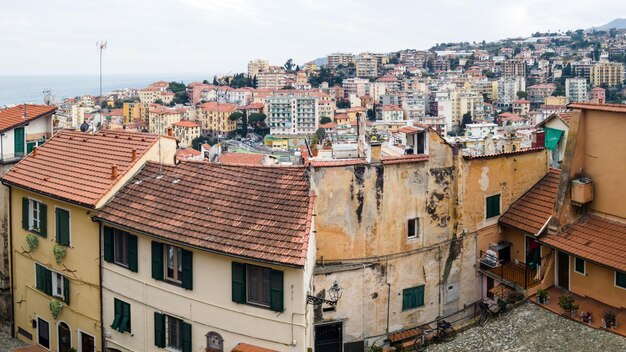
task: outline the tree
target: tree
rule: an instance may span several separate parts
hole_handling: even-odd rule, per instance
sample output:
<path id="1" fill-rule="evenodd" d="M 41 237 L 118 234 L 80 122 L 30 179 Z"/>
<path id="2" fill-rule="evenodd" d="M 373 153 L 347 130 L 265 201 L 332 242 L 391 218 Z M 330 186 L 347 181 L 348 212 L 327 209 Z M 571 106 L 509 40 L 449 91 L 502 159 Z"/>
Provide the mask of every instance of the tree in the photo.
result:
<path id="1" fill-rule="evenodd" d="M 211 83 L 209 81 L 205 79 L 205 81 L 204 79 L 202 83 L 204 84 L 208 84 L 207 85 Z"/>
<path id="2" fill-rule="evenodd" d="M 189 95 L 187 91 L 185 89 L 184 91 L 180 91 L 175 93 L 175 98 L 174 96 L 173 102 L 175 102 L 175 104 L 187 104 L 185 103 L 189 102 Z"/>
<path id="3" fill-rule="evenodd" d="M 465 129 L 467 124 L 471 124 L 473 123 L 472 116 L 471 112 L 466 112 L 462 117 L 462 123 L 461 125 L 463 129 Z"/>
<path id="4" fill-rule="evenodd" d="M 320 118 L 320 124 L 325 124 L 333 122 L 331 121 L 333 120 L 329 117 L 325 117 L 327 116 Z"/>
<path id="5" fill-rule="evenodd" d="M 241 135 L 242 137 L 246 137 L 248 133 L 248 125 L 247 110 L 245 110 L 242 117 L 241 118 L 242 122 L 241 129 Z"/>
<path id="6" fill-rule="evenodd" d="M 517 94 L 518 99 L 526 99 L 527 97 L 527 93 L 524 91 L 518 91 Z"/>
<path id="7" fill-rule="evenodd" d="M 180 83 L 173 81 L 171 83 L 170 81 L 168 88 L 171 92 L 175 93 L 183 91 L 186 91 L 186 85 L 181 81 Z"/>
<path id="8" fill-rule="evenodd" d="M 324 129 L 322 128 L 318 128 L 315 133 L 317 135 L 318 139 L 320 142 L 325 140 L 326 138 L 326 133 Z"/>
<path id="9" fill-rule="evenodd" d="M 213 145 L 217 143 L 217 139 L 215 137 L 209 136 L 199 136 L 201 137 L 194 138 L 192 141 L 192 148 L 199 151 L 202 144 L 208 144 L 212 146 Z"/>
<path id="10" fill-rule="evenodd" d="M 350 108 L 350 103 L 348 100 L 344 99 L 339 99 L 338 101 L 337 99 L 336 106 L 339 110 L 340 109 Z"/>
<path id="11" fill-rule="evenodd" d="M 284 67 L 288 72 L 292 72 L 293 68 L 294 70 L 295 65 L 292 58 L 289 58 L 284 65 Z"/>
<path id="12" fill-rule="evenodd" d="M 242 118 L 244 114 L 241 112 L 237 111 L 232 113 L 229 115 L 229 120 L 232 121 L 237 121 Z"/>
<path id="13" fill-rule="evenodd" d="M 163 99 L 156 99 L 154 102 L 154 104 L 157 104 L 164 105 L 163 101 L 161 100 Z"/>
<path id="14" fill-rule="evenodd" d="M 376 118 L 375 105 L 374 108 L 370 109 L 367 110 L 367 119 L 370 121 L 376 121 Z"/>

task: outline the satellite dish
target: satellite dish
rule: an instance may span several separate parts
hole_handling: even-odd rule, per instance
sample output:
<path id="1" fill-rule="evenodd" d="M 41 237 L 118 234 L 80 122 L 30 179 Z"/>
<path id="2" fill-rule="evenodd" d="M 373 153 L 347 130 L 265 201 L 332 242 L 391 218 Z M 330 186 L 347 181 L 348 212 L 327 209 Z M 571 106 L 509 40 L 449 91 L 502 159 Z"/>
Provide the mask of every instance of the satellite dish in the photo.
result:
<path id="1" fill-rule="evenodd" d="M 54 97 L 49 89 L 43 90 L 44 96 L 43 100 L 45 105 L 51 105 L 54 101 Z"/>

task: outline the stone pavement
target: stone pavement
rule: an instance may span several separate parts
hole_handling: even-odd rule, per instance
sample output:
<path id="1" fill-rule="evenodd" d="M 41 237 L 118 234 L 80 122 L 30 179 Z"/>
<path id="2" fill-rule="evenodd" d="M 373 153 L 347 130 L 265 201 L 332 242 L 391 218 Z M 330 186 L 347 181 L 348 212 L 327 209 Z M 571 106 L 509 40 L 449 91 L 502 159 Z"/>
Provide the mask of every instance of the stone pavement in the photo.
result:
<path id="1" fill-rule="evenodd" d="M 493 318 L 483 327 L 475 326 L 461 333 L 451 342 L 428 346 L 428 352 L 459 351 L 481 351 L 488 352 L 512 351 L 516 352 L 553 351 L 583 351 L 587 352 L 626 351 L 626 338 L 607 332 L 593 329 L 577 322 L 562 317 L 527 301 L 522 305 L 507 313 L 500 318 Z"/>
<path id="2" fill-rule="evenodd" d="M 0 332 L 0 351 L 4 352 L 5 351 L 12 351 L 14 348 L 28 346 L 25 343 L 17 339 L 11 338 L 10 335 Z"/>

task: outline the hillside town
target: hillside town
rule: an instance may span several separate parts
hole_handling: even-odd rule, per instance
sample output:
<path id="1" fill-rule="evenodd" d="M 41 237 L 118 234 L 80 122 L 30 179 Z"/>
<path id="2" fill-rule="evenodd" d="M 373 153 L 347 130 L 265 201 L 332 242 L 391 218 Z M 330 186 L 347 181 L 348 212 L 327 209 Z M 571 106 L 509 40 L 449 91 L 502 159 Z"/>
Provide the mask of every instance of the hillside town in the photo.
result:
<path id="1" fill-rule="evenodd" d="M 410 351 L 438 341 L 443 349 L 456 332 L 497 323 L 498 316 L 527 303 L 559 320 L 574 321 L 626 343 L 626 188 L 619 184 L 626 176 L 626 28 L 603 30 L 576 30 L 487 42 L 439 43 L 427 50 L 405 49 L 393 52 L 332 53 L 315 61 L 297 63 L 289 58 L 284 64 L 253 58 L 247 65 L 247 72 L 211 77 L 195 82 L 155 82 L 146 87 L 123 88 L 98 96 L 84 95 L 46 104 L 17 104 L 0 109 L 1 218 L 0 269 L 0 329 L 35 351 L 205 351 L 209 352 L 344 351 Z M 536 324 L 533 312 L 525 323 Z"/>

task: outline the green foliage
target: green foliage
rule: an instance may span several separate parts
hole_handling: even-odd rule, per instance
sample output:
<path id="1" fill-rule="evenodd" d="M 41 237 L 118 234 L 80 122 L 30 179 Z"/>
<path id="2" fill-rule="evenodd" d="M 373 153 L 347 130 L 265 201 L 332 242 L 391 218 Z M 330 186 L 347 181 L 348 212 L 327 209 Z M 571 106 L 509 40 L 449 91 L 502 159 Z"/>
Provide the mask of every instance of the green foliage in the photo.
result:
<path id="1" fill-rule="evenodd" d="M 229 120 L 232 121 L 236 121 L 243 117 L 244 114 L 242 112 L 236 111 L 229 115 Z"/>
<path id="2" fill-rule="evenodd" d="M 339 109 L 343 109 L 350 108 L 350 103 L 348 100 L 344 99 L 338 99 L 336 103 L 336 107 Z"/>
<path id="3" fill-rule="evenodd" d="M 54 319 L 57 320 L 58 317 L 60 313 L 63 308 L 63 303 L 55 299 L 50 301 L 49 306 L 51 313 Z"/>
<path id="4" fill-rule="evenodd" d="M 210 136 L 199 136 L 201 137 L 194 138 L 192 141 L 192 148 L 199 151 L 201 150 L 201 145 L 206 143 L 212 146 L 218 143 L 217 138 Z"/>
<path id="5" fill-rule="evenodd" d="M 376 113 L 374 109 L 368 109 L 367 112 L 367 119 L 370 121 L 376 121 Z"/>
<path id="6" fill-rule="evenodd" d="M 526 99 L 527 97 L 527 92 L 523 91 L 519 91 L 516 93 L 518 98 L 521 99 Z"/>
<path id="7" fill-rule="evenodd" d="M 179 92 L 186 91 L 186 85 L 181 81 L 180 83 L 172 81 L 171 83 L 170 81 L 168 88 L 171 92 L 175 93 Z"/>
<path id="8" fill-rule="evenodd" d="M 162 99 L 157 99 L 153 102 L 156 104 L 164 105 L 164 103 L 163 103 Z"/>
<path id="9" fill-rule="evenodd" d="M 58 244 L 55 244 L 53 248 L 53 253 L 57 264 L 60 264 L 67 253 L 67 251 L 65 247 Z"/>
<path id="10" fill-rule="evenodd" d="M 490 70 L 483 70 L 482 73 L 485 77 L 489 78 L 493 78 L 495 77 L 495 73 Z"/>
<path id="11" fill-rule="evenodd" d="M 248 123 L 257 127 L 258 127 L 264 124 L 266 117 L 266 115 L 262 113 L 253 113 L 249 115 L 248 119 Z"/>
<path id="12" fill-rule="evenodd" d="M 247 75 L 243 73 L 238 73 L 240 74 L 235 74 L 231 80 L 230 79 L 229 86 L 235 88 L 250 87 L 254 87 L 253 82 L 253 80 L 247 77 Z"/>
<path id="13" fill-rule="evenodd" d="M 558 304 L 561 309 L 565 311 L 570 310 L 577 310 L 579 307 L 579 305 L 574 303 L 574 299 L 572 295 L 567 294 L 559 297 L 559 299 Z"/>
<path id="14" fill-rule="evenodd" d="M 26 236 L 26 240 L 30 251 L 34 250 L 38 245 L 38 236 L 31 233 L 30 233 Z"/>
<path id="15" fill-rule="evenodd" d="M 292 72 L 295 66 L 294 62 L 293 64 L 293 59 L 289 58 L 284 65 L 284 67 L 288 72 Z"/>
<path id="16" fill-rule="evenodd" d="M 464 130 L 466 126 L 468 124 L 469 124 L 473 123 L 472 114 L 469 112 L 466 113 L 462 115 L 462 121 L 461 125 Z"/>
<path id="17" fill-rule="evenodd" d="M 184 104 L 188 102 L 189 102 L 189 95 L 187 91 L 185 89 L 184 91 L 180 91 L 175 93 L 175 98 L 174 96 L 173 102 L 176 104 Z"/>
<path id="18" fill-rule="evenodd" d="M 332 121 L 332 119 L 328 117 L 325 116 L 320 119 L 320 124 L 324 124 L 331 123 Z"/>
<path id="19" fill-rule="evenodd" d="M 315 134 L 317 137 L 318 141 L 324 141 L 326 138 L 326 133 L 324 129 L 322 128 L 318 128 L 315 133 Z"/>

